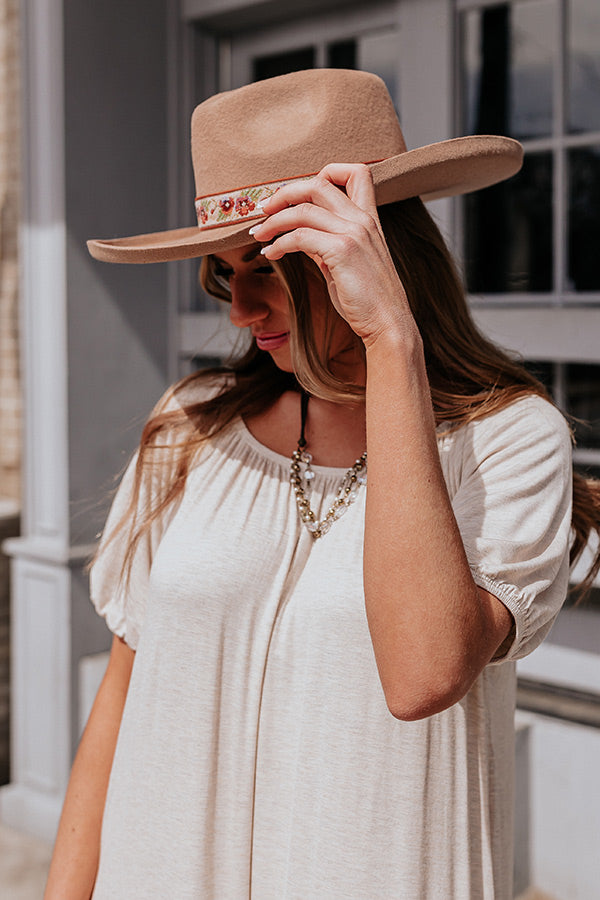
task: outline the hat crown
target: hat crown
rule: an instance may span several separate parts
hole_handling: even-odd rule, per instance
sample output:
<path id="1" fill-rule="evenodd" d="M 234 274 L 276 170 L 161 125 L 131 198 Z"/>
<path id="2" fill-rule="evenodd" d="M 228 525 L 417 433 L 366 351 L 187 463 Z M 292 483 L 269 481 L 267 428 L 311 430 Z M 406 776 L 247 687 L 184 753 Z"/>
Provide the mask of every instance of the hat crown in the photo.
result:
<path id="1" fill-rule="evenodd" d="M 315 173 L 330 162 L 366 163 L 391 157 L 406 151 L 406 146 L 392 101 L 383 80 L 370 73 L 352 70 L 321 69 L 291 73 L 216 95 L 196 107 L 192 117 L 191 146 L 197 196 L 201 197 L 246 187 Z"/>
<path id="2" fill-rule="evenodd" d="M 315 174 L 328 163 L 368 163 L 377 206 L 417 197 L 427 200 L 457 195 L 489 186 L 515 174 L 522 164 L 523 149 L 517 142 L 505 137 L 482 135 L 451 139 L 407 151 L 393 103 L 383 81 L 373 74 L 354 70 L 320 69 L 293 73 L 254 83 L 213 97 L 198 105 L 193 113 L 191 147 L 195 178 L 197 225 L 121 238 L 88 241 L 90 252 L 98 259 L 113 262 L 152 262 L 189 258 L 251 244 L 250 226 L 265 217 L 259 201 L 289 180 Z"/>

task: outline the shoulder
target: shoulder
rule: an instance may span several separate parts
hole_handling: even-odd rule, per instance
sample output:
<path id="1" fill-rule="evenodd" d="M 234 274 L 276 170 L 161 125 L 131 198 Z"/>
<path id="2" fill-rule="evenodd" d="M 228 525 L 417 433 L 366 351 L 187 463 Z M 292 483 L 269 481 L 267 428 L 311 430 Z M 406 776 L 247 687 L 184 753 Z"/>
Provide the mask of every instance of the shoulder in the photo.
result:
<path id="1" fill-rule="evenodd" d="M 442 423 L 439 429 L 440 440 L 458 448 L 467 444 L 477 445 L 483 448 L 487 444 L 507 443 L 521 439 L 527 442 L 543 439 L 548 439 L 558 444 L 571 445 L 571 431 L 564 415 L 550 402 L 537 394 L 528 394 L 487 415 L 482 416 L 456 428 L 452 428 L 452 423 Z"/>
<path id="2" fill-rule="evenodd" d="M 441 435 L 441 454 L 449 469 L 459 481 L 475 473 L 494 472 L 496 476 L 530 472 L 536 467 L 542 467 L 547 474 L 562 472 L 570 476 L 572 443 L 571 432 L 565 417 L 553 404 L 538 395 L 530 394 L 516 400 L 501 409 Z"/>
<path id="3" fill-rule="evenodd" d="M 555 452 L 562 451 L 570 456 L 571 446 L 571 431 L 563 414 L 549 401 L 538 395 L 530 394 L 518 399 L 488 416 L 475 420 L 466 427 L 472 438 L 473 445 L 480 453 L 485 452 L 486 448 L 490 451 L 505 449 L 538 448 L 538 453 L 551 450 Z"/>
<path id="4" fill-rule="evenodd" d="M 528 424 L 557 429 L 568 436 L 570 432 L 565 417 L 555 405 L 540 395 L 531 393 L 517 399 L 494 413 L 473 422 L 475 426 L 487 423 L 492 426 L 505 425 L 514 423 L 523 425 Z"/>

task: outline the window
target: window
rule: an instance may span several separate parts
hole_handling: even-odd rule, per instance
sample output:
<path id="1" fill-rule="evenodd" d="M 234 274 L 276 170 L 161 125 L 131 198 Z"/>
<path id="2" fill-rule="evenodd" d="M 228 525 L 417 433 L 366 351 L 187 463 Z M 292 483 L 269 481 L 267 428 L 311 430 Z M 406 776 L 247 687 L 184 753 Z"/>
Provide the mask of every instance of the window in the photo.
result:
<path id="1" fill-rule="evenodd" d="M 460 95 L 460 125 L 462 133 L 495 133 L 512 135 L 523 143 L 526 155 L 522 172 L 510 181 L 465 198 L 463 205 L 465 265 L 469 290 L 489 300 L 506 301 L 527 293 L 529 302 L 574 303 L 600 302 L 600 267 L 596 259 L 600 238 L 600 7 L 598 0 L 516 0 L 510 3 L 471 2 L 458 0 Z"/>
<path id="2" fill-rule="evenodd" d="M 457 0 L 459 96 L 459 127 L 462 133 L 504 133 L 519 139 L 525 148 L 524 168 L 514 179 L 462 199 L 461 210 L 465 272 L 475 312 L 484 330 L 493 330 L 502 317 L 505 337 L 499 342 L 536 361 L 528 364 L 549 389 L 560 407 L 571 416 L 577 445 L 573 456 L 578 469 L 600 476 L 600 340 L 595 339 L 596 351 L 586 342 L 590 329 L 597 335 L 600 300 L 600 101 L 600 5 L 597 0 L 515 0 L 501 3 L 484 0 Z"/>

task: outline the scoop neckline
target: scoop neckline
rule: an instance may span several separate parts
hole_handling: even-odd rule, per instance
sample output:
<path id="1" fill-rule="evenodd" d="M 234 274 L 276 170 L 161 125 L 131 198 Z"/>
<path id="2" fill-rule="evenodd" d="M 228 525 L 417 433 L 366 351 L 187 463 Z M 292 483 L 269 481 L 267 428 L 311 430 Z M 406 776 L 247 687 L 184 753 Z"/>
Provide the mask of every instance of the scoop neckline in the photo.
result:
<path id="1" fill-rule="evenodd" d="M 237 430 L 243 437 L 246 443 L 253 447 L 259 454 L 273 461 L 289 470 L 291 462 L 291 457 L 286 456 L 275 451 L 259 441 L 251 432 L 240 414 L 237 420 Z M 319 465 L 312 463 L 311 467 L 315 475 L 343 477 L 352 467 L 336 467 Z"/>

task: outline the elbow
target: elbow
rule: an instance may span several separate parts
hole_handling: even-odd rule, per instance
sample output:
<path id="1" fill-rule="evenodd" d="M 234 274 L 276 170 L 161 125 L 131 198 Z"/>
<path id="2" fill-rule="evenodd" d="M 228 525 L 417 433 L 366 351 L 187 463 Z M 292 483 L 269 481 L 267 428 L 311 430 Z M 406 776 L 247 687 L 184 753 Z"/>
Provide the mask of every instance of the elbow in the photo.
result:
<path id="1" fill-rule="evenodd" d="M 412 722 L 424 719 L 443 711 L 451 706 L 461 698 L 445 701 L 441 700 L 437 702 L 433 700 L 429 701 L 415 702 L 407 702 L 405 698 L 397 699 L 385 699 L 390 713 L 395 719 L 405 722 Z"/>
<path id="2" fill-rule="evenodd" d="M 457 703 L 466 695 L 472 684 L 472 679 L 449 679 L 437 684 L 429 682 L 413 684 L 402 684 L 393 689 L 384 689 L 385 700 L 390 713 L 395 719 L 406 722 L 422 720 L 445 710 Z"/>
<path id="3" fill-rule="evenodd" d="M 394 719 L 405 722 L 412 722 L 421 720 L 427 718 L 440 710 L 435 709 L 428 704 L 416 703 L 411 704 L 394 699 L 386 697 L 386 703 L 389 711 Z"/>

